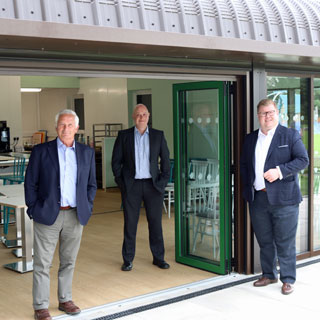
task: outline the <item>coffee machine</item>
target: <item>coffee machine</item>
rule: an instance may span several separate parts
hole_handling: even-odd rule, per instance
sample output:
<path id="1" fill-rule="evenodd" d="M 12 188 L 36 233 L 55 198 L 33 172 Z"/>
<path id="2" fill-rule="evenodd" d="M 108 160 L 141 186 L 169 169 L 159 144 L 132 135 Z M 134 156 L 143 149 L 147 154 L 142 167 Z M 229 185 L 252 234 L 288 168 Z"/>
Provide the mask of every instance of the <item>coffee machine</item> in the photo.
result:
<path id="1" fill-rule="evenodd" d="M 5 121 L 0 121 L 0 153 L 3 153 L 10 152 L 10 130 L 8 126 L 7 128 L 7 122 Z"/>

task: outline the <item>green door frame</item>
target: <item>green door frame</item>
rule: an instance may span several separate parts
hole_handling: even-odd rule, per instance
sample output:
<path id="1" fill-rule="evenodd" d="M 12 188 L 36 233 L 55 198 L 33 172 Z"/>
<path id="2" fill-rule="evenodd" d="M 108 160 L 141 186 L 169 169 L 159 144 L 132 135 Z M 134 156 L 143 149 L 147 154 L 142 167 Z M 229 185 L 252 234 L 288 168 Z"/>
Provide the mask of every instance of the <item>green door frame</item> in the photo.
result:
<path id="1" fill-rule="evenodd" d="M 191 266 L 220 274 L 225 274 L 230 272 L 231 268 L 231 226 L 230 211 L 231 197 L 230 158 L 230 132 L 229 128 L 230 124 L 229 107 L 229 82 L 217 81 L 211 81 L 209 82 L 193 82 L 173 85 L 174 130 L 174 148 L 175 170 L 175 225 L 176 261 Z M 184 121 L 180 121 L 185 117 L 186 108 L 185 107 L 186 92 L 192 90 L 203 90 L 206 89 L 219 89 L 219 184 L 220 188 L 219 195 L 220 199 L 219 203 L 220 217 L 220 259 L 219 263 L 188 254 L 187 244 L 185 219 L 183 218 L 182 199 L 183 186 L 182 185 L 182 175 L 181 162 L 183 157 L 184 147 L 182 144 L 182 136 L 184 128 Z"/>

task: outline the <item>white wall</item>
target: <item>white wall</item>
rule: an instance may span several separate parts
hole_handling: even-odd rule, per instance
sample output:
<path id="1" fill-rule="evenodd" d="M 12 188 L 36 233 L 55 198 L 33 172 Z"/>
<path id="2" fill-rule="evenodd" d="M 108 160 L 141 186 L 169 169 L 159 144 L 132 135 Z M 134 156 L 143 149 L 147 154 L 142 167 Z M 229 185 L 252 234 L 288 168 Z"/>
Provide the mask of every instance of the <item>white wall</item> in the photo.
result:
<path id="1" fill-rule="evenodd" d="M 110 123 L 122 123 L 124 128 L 128 128 L 128 112 L 127 89 L 127 78 L 86 78 L 84 79 L 80 79 L 80 85 L 79 94 L 83 94 L 84 98 L 85 114 L 85 136 L 89 136 L 92 137 L 93 133 L 93 124 Z"/>
<path id="2" fill-rule="evenodd" d="M 24 140 L 31 142 L 31 137 L 33 133 L 41 129 L 48 131 L 49 140 L 54 139 L 56 135 L 54 120 L 57 113 L 61 110 L 67 108 L 73 109 L 73 99 L 81 94 L 84 96 L 85 118 L 85 131 L 84 135 L 92 137 L 93 133 L 92 128 L 93 124 L 100 123 L 122 123 L 125 129 L 128 127 L 128 112 L 127 89 L 127 79 L 93 78 L 80 79 L 80 89 L 44 89 L 39 93 L 22 93 L 23 130 Z"/>
<path id="3" fill-rule="evenodd" d="M 40 112 L 40 129 L 48 131 L 49 140 L 56 138 L 55 121 L 55 117 L 58 112 L 64 109 L 73 109 L 73 98 L 78 94 L 78 89 L 44 89 L 41 93 L 39 98 Z"/>
<path id="4" fill-rule="evenodd" d="M 39 108 L 39 99 L 40 93 L 21 93 L 21 100 L 22 116 L 23 122 L 22 120 L 23 140 L 29 142 L 33 133 L 40 129 Z"/>
<path id="5" fill-rule="evenodd" d="M 10 129 L 10 141 L 12 145 L 14 137 L 19 137 L 19 143 L 21 146 L 22 134 L 22 119 L 21 104 L 20 81 L 20 76 L 0 76 L 0 120 L 7 120 L 7 125 Z"/>
<path id="6" fill-rule="evenodd" d="M 39 93 L 21 93 L 22 105 L 22 114 L 23 118 L 22 124 L 24 141 L 31 142 L 31 138 L 33 133 L 39 130 L 47 130 L 49 139 L 50 141 L 56 137 L 55 124 L 55 116 L 60 110 L 68 108 L 73 108 L 73 98 L 77 95 L 78 89 L 44 89 Z"/>

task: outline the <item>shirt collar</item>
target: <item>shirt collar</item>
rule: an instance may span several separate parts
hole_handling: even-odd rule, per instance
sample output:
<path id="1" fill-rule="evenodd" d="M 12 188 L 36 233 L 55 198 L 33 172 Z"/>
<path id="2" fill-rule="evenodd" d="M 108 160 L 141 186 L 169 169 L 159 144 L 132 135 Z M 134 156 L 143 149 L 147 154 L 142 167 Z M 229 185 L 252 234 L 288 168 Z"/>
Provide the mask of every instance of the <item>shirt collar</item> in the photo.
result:
<path id="1" fill-rule="evenodd" d="M 136 126 L 135 127 L 135 134 L 139 133 L 138 134 L 141 136 L 144 134 L 140 134 L 140 133 Z M 146 132 L 145 130 L 144 135 L 145 133 L 149 134 L 149 128 L 147 125 Z"/>
<path id="2" fill-rule="evenodd" d="M 267 135 L 264 134 L 261 130 L 260 128 L 259 131 L 258 135 L 259 137 L 261 136 L 265 136 L 263 137 L 269 136 L 273 137 L 278 126 L 278 125 L 276 126 L 272 129 L 268 131 Z"/>
<path id="3" fill-rule="evenodd" d="M 57 144 L 58 148 L 64 147 L 62 148 L 67 148 L 59 138 L 58 136 L 57 139 Z M 74 150 L 75 150 L 75 141 L 74 139 L 73 144 L 71 148 Z"/>

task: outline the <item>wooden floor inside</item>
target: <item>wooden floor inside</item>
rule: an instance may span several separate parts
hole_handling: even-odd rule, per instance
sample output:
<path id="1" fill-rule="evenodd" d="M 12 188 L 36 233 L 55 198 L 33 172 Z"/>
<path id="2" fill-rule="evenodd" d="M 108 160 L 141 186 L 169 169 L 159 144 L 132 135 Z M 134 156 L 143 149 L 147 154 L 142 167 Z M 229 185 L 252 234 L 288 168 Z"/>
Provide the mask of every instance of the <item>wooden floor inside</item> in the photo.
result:
<path id="1" fill-rule="evenodd" d="M 108 189 L 108 191 L 98 190 L 95 202 L 93 214 L 88 224 L 84 229 L 81 246 L 77 261 L 73 283 L 73 299 L 79 307 L 84 309 L 117 301 L 205 279 L 212 278 L 214 274 L 183 265 L 175 262 L 174 215 L 172 211 L 170 220 L 164 212 L 163 219 L 163 225 L 166 253 L 165 259 L 172 267 L 168 270 L 161 270 L 152 264 L 152 257 L 148 242 L 148 230 L 144 211 L 142 208 L 138 229 L 136 251 L 133 270 L 129 272 L 124 272 L 120 270 L 122 262 L 121 250 L 123 237 L 123 213 L 119 210 L 121 201 L 118 189 Z M 25 319 L 33 319 L 32 298 L 32 272 L 20 274 L 1 267 L 0 272 L 0 318 L 8 320 Z M 58 258 L 57 253 L 54 258 L 51 273 L 51 287 L 50 312 L 53 317 L 62 313 L 57 308 L 58 303 L 57 296 L 57 282 Z M 0 259 L 1 265 L 20 260 L 12 254 L 11 250 L 0 244 Z M 15 227 L 10 225 L 9 235 L 14 237 Z"/>

